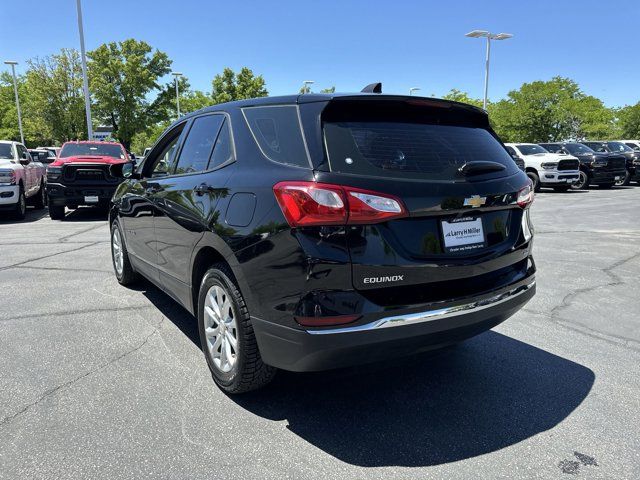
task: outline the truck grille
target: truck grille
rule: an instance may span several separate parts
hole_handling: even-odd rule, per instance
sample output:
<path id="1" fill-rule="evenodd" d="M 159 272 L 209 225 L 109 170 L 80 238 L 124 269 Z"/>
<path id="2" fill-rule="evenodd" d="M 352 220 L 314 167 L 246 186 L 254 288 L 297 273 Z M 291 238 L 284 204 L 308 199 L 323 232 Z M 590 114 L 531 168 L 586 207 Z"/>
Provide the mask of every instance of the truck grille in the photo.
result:
<path id="1" fill-rule="evenodd" d="M 626 160 L 625 158 L 620 156 L 615 156 L 617 157 L 612 157 L 608 158 L 608 162 L 606 167 L 605 168 L 606 170 L 611 171 L 617 171 L 624 170 L 626 167 Z"/>
<path id="2" fill-rule="evenodd" d="M 557 169 L 558 171 L 569 170 L 578 170 L 579 168 L 579 160 L 566 159 L 564 160 L 559 160 Z"/>
<path id="3" fill-rule="evenodd" d="M 109 165 L 84 165 L 65 165 L 63 173 L 63 177 L 66 182 L 91 183 L 97 182 L 100 183 L 115 183 L 119 180 L 109 174 Z"/>

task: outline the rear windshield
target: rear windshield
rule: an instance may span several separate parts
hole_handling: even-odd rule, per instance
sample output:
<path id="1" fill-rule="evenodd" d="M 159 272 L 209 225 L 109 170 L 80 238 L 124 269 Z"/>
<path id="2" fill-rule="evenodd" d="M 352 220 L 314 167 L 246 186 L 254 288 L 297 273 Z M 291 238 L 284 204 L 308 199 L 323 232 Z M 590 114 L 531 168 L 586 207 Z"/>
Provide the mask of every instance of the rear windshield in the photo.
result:
<path id="1" fill-rule="evenodd" d="M 116 144 L 103 144 L 81 143 L 70 143 L 64 145 L 59 155 L 61 158 L 75 156 L 108 156 L 123 159 L 125 158 L 122 148 Z"/>
<path id="2" fill-rule="evenodd" d="M 356 122 L 327 122 L 323 124 L 327 151 L 331 170 L 336 172 L 389 177 L 408 177 L 438 180 L 447 180 L 460 179 L 457 169 L 469 161 L 493 161 L 504 165 L 508 168 L 500 175 L 513 173 L 517 170 L 512 158 L 492 134 L 487 129 L 470 126 L 440 125 L 434 124 L 373 121 L 360 121 Z"/>

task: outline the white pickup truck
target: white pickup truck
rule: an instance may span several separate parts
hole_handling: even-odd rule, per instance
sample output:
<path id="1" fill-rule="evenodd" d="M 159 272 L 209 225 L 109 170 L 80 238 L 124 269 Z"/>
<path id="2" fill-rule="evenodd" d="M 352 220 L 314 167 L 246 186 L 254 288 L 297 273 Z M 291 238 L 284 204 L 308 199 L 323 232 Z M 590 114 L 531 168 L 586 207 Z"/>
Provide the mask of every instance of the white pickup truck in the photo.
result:
<path id="1" fill-rule="evenodd" d="M 551 187 L 556 191 L 567 191 L 579 178 L 579 169 L 580 163 L 578 158 L 569 155 L 556 153 L 551 153 L 539 145 L 531 143 L 506 143 L 505 145 L 508 151 L 512 156 L 516 156 L 524 160 L 525 166 L 525 171 L 532 182 L 535 191 L 539 191 L 541 187 Z"/>
<path id="2" fill-rule="evenodd" d="M 34 161 L 25 146 L 18 142 L 0 140 L 0 211 L 9 210 L 15 218 L 21 219 L 25 218 L 27 202 L 31 204 L 36 208 L 44 208 L 46 201 L 46 192 L 45 188 L 46 170 L 42 163 Z"/>

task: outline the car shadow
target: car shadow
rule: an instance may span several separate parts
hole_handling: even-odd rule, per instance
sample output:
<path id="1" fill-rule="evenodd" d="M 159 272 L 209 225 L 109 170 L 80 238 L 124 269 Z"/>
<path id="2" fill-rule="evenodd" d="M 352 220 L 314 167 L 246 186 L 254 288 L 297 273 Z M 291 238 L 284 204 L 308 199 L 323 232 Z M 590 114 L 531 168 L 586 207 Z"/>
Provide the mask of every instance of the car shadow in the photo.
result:
<path id="1" fill-rule="evenodd" d="M 394 466 L 430 466 L 462 460 L 502 449 L 552 428 L 569 416 L 587 396 L 594 382 L 595 374 L 588 368 L 504 335 L 491 331 L 438 354 L 430 354 L 336 371 L 308 374 L 280 372 L 273 384 L 263 390 L 230 398 L 256 415 L 275 421 L 286 420 L 290 431 L 325 452 L 349 464 L 367 467 Z"/>
<path id="2" fill-rule="evenodd" d="M 79 208 L 69 211 L 68 210 L 64 220 L 66 222 L 73 222 L 96 221 L 106 221 L 108 218 L 108 212 L 104 209 L 93 207 L 79 207 Z"/>
<path id="3" fill-rule="evenodd" d="M 462 344 L 442 351 L 380 363 L 318 373 L 296 373 L 280 371 L 273 383 L 261 390 L 229 398 L 248 411 L 269 420 L 287 422 L 290 431 L 321 450 L 349 464 L 367 467 L 394 466 L 416 467 L 443 464 L 490 453 L 515 444 L 554 427 L 568 417 L 588 395 L 594 383 L 595 375 L 589 368 L 528 344 L 493 331 L 489 331 Z M 150 283 L 144 281 L 137 288 L 199 348 L 197 323 L 192 315 Z"/>
<path id="4" fill-rule="evenodd" d="M 32 207 L 28 206 L 26 212 L 25 218 L 21 220 L 16 219 L 11 217 L 11 215 L 4 211 L 0 211 L 0 225 L 5 224 L 28 223 L 35 222 L 43 218 L 48 216 L 48 209 L 36 209 Z"/>

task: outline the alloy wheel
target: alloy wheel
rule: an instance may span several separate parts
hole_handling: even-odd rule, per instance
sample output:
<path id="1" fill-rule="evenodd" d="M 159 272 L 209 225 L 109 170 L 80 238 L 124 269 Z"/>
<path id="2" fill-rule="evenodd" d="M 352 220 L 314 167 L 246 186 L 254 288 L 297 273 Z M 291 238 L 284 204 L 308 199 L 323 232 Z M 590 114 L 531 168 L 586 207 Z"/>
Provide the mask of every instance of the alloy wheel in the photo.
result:
<path id="1" fill-rule="evenodd" d="M 224 287 L 217 285 L 212 285 L 206 294 L 204 308 L 204 325 L 208 354 L 214 366 L 220 371 L 224 373 L 230 372 L 236 364 L 238 357 L 238 332 L 236 318 L 231 297 Z"/>
<path id="2" fill-rule="evenodd" d="M 579 174 L 579 178 L 576 182 L 571 185 L 572 188 L 577 190 L 586 188 L 588 185 L 588 181 L 589 183 L 588 177 L 586 173 L 580 170 Z"/>
<path id="3" fill-rule="evenodd" d="M 112 247 L 114 263 L 117 275 L 120 277 L 123 273 L 124 255 L 122 247 L 122 241 L 119 229 L 115 228 L 113 232 L 112 239 Z"/>

